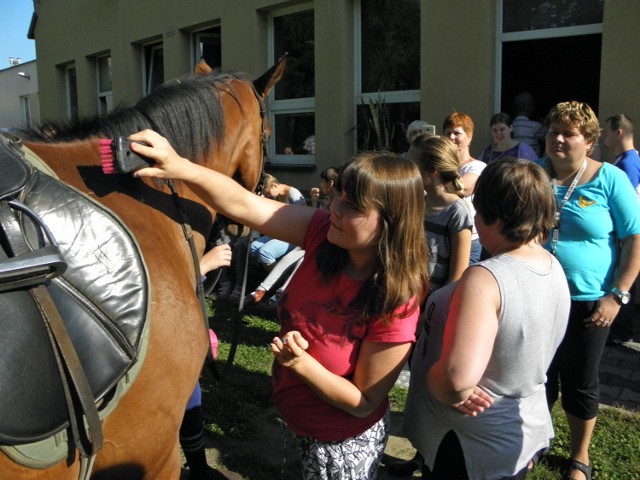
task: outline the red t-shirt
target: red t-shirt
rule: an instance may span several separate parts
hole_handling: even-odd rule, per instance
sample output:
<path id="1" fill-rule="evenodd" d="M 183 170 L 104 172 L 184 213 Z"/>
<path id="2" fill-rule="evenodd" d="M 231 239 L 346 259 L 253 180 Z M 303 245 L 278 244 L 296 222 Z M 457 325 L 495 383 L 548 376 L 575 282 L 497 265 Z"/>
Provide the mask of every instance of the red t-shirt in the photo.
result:
<path id="1" fill-rule="evenodd" d="M 305 257 L 283 295 L 278 308 L 282 334 L 295 329 L 310 343 L 307 352 L 331 372 L 349 379 L 353 374 L 362 341 L 403 343 L 415 341 L 415 333 L 419 313 L 417 309 L 408 316 L 403 316 L 409 305 L 401 306 L 393 321 L 386 326 L 381 320 L 365 325 L 351 321 L 361 312 L 348 307 L 364 283 L 356 280 L 341 272 L 327 284 L 322 279 L 322 275 L 316 266 L 316 256 L 319 245 L 325 240 L 330 224 L 328 212 L 319 209 L 314 215 L 306 233 L 304 244 Z M 293 432 L 299 435 L 312 437 L 321 441 L 341 441 L 365 432 L 384 415 L 388 405 L 387 399 L 369 416 L 362 418 L 356 417 L 324 401 L 295 374 L 274 361 L 272 382 L 274 403 Z"/>

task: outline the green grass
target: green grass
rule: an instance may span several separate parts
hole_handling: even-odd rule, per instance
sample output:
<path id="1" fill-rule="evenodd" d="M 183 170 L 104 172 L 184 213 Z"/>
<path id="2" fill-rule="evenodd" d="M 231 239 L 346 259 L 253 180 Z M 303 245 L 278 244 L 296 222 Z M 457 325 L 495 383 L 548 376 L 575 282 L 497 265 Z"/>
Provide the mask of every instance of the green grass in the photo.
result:
<path id="1" fill-rule="evenodd" d="M 262 433 L 266 413 L 272 408 L 271 397 L 270 371 L 273 358 L 267 345 L 280 329 L 275 314 L 245 314 L 238 325 L 235 311 L 237 307 L 218 300 L 210 324 L 220 339 L 218 368 L 227 375 L 221 380 L 217 380 L 206 370 L 202 377 L 203 405 L 206 427 L 210 436 L 226 443 L 235 439 L 249 439 L 259 437 Z M 595 470 L 594 479 L 629 480 L 640 480 L 640 412 L 632 412 L 620 409 L 604 407 L 600 412 L 591 447 L 591 457 Z M 569 435 L 566 419 L 557 404 L 552 413 L 556 435 L 551 448 L 543 460 L 527 478 L 535 480 L 559 480 L 561 476 L 559 469 L 562 461 L 569 457 Z M 274 466 L 279 460 L 263 458 L 259 455 L 253 455 L 248 458 L 241 452 L 233 452 L 231 447 L 222 460 L 226 466 L 252 479 L 281 478 L 280 473 Z M 393 412 L 403 412 L 407 390 L 395 387 L 390 394 Z M 237 328 L 239 343 L 233 365 L 225 371 L 225 360 L 228 356 L 235 328 Z M 294 475 L 286 478 L 300 478 Z"/>

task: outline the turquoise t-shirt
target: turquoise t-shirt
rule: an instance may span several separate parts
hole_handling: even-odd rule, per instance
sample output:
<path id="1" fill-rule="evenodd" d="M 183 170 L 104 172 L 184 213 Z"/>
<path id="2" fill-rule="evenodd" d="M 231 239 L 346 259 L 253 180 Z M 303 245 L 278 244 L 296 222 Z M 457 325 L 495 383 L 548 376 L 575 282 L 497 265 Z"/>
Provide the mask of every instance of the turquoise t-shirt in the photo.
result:
<path id="1" fill-rule="evenodd" d="M 572 300 L 591 301 L 596 300 L 609 292 L 613 286 L 619 255 L 618 241 L 630 235 L 640 234 L 640 205 L 635 192 L 624 172 L 611 164 L 604 163 L 593 179 L 586 184 L 577 186 L 560 213 L 560 226 L 556 254 L 567 276 Z M 558 205 L 560 205 L 568 187 L 558 185 L 556 194 Z M 551 250 L 552 234 L 545 248 Z"/>

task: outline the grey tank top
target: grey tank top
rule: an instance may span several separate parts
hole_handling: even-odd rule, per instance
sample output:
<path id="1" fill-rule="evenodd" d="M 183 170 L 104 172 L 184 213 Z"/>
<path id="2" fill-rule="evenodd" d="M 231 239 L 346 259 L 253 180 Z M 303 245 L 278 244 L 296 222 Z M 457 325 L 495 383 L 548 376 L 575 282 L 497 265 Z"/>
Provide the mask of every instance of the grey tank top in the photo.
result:
<path id="1" fill-rule="evenodd" d="M 476 417 L 469 417 L 438 401 L 427 392 L 425 378 L 427 372 L 440 356 L 444 329 L 455 284 L 447 286 L 434 292 L 427 301 L 424 331 L 420 334 L 412 360 L 410 386 L 404 417 L 404 429 L 408 437 L 423 456 L 427 465 L 433 467 L 437 450 L 445 434 L 452 429 L 459 438 L 465 457 L 466 466 L 471 479 L 493 479 L 512 476 L 525 466 L 534 453 L 548 445 L 553 433 L 544 387 L 547 369 L 566 329 L 570 305 L 570 295 L 565 275 L 558 261 L 549 254 L 549 270 L 538 271 L 521 261 L 507 255 L 499 255 L 469 268 L 485 268 L 493 275 L 499 286 L 501 305 L 498 331 L 491 357 L 479 385 L 494 397 L 494 404 Z"/>

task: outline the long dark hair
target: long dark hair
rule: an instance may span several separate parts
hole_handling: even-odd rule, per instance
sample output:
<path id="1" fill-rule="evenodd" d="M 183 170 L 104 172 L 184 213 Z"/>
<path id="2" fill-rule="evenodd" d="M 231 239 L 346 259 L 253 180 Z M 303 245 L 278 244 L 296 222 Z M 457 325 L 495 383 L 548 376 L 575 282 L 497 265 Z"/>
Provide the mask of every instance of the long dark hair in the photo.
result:
<path id="1" fill-rule="evenodd" d="M 344 194 L 358 208 L 365 210 L 375 209 L 381 216 L 382 231 L 378 246 L 377 268 L 369 280 L 365 282 L 356 301 L 362 308 L 362 321 L 366 322 L 380 318 L 389 321 L 398 308 L 414 300 L 405 313 L 409 314 L 417 308 L 428 290 L 427 257 L 423 223 L 425 209 L 422 179 L 418 169 L 413 162 L 388 152 L 365 152 L 354 157 L 342 167 L 335 190 Z M 317 264 L 323 275 L 324 280 L 328 282 L 345 268 L 349 260 L 348 251 L 325 240 L 318 251 Z"/>

